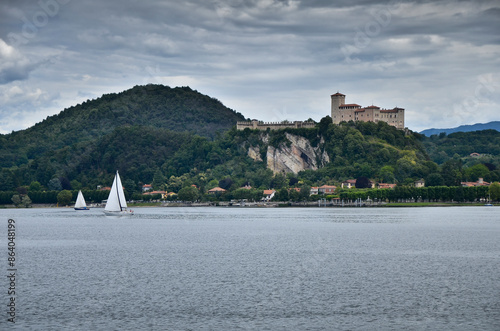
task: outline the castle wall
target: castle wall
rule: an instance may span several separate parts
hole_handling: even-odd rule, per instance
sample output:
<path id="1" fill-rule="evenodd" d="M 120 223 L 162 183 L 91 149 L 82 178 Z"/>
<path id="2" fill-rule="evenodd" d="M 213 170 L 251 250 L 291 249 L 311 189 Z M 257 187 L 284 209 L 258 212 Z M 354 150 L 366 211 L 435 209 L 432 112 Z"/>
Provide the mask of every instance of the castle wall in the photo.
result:
<path id="1" fill-rule="evenodd" d="M 272 130 L 276 130 L 288 128 L 314 128 L 317 124 L 314 122 L 306 122 L 302 121 L 286 122 L 264 122 L 253 120 L 255 121 L 241 121 L 237 122 L 237 130 L 244 130 L 245 128 L 262 130 L 264 131 L 268 129 Z"/>
<path id="2" fill-rule="evenodd" d="M 331 96 L 331 117 L 334 124 L 339 124 L 344 121 L 350 121 L 377 122 L 382 121 L 399 129 L 405 129 L 404 116 L 404 108 L 382 109 L 380 107 L 372 106 L 362 108 L 359 104 L 345 104 L 345 95 L 337 92 Z M 237 130 L 243 130 L 247 128 L 254 130 L 276 130 L 288 128 L 315 128 L 316 122 L 305 122 L 301 121 L 287 122 L 264 122 L 253 120 L 251 121 L 241 121 L 237 122 Z"/>
<path id="3" fill-rule="evenodd" d="M 405 129 L 404 117 L 405 117 L 403 108 L 386 109 L 381 109 L 375 106 L 371 106 L 363 108 L 361 106 L 354 104 L 345 105 L 345 95 L 338 93 L 331 96 L 332 104 L 332 122 L 335 124 L 339 124 L 344 121 L 351 121 L 376 122 L 383 121 L 399 129 Z"/>

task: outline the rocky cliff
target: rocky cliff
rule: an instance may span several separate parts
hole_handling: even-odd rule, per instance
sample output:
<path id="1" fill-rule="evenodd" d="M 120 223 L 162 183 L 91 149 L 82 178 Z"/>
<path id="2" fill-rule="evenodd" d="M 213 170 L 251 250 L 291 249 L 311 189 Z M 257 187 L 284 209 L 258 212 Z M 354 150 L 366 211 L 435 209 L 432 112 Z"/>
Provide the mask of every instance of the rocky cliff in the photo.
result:
<path id="1" fill-rule="evenodd" d="M 316 170 L 330 161 L 328 154 L 322 150 L 323 142 L 316 147 L 313 147 L 308 139 L 297 135 L 286 133 L 287 143 L 280 143 L 278 147 L 269 146 L 269 138 L 267 134 L 263 134 L 261 138 L 264 148 L 267 148 L 266 156 L 267 168 L 271 170 L 275 173 L 297 173 L 304 170 Z M 248 149 L 248 156 L 256 161 L 263 161 L 261 155 L 261 146 L 250 146 Z"/>

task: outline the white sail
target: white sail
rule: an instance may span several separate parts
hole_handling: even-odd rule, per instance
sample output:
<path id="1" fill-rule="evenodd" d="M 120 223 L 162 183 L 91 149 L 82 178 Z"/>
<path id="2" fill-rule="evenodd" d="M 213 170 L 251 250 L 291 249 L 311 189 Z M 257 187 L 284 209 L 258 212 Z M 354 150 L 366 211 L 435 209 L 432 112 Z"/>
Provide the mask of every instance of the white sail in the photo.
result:
<path id="1" fill-rule="evenodd" d="M 107 216 L 119 216 L 132 215 L 134 211 L 127 209 L 127 205 L 120 177 L 117 171 L 112 185 L 104 211 Z"/>
<path id="2" fill-rule="evenodd" d="M 116 180 L 118 196 L 120 202 L 120 206 L 122 210 L 128 207 L 127 206 L 127 205 L 124 193 L 123 188 L 120 177 L 117 172 L 116 176 Z"/>
<path id="3" fill-rule="evenodd" d="M 83 195 L 81 191 L 81 189 L 78 193 L 77 199 L 75 204 L 74 208 L 84 208 L 86 207 L 86 203 Z"/>
<path id="4" fill-rule="evenodd" d="M 119 199 L 118 188 L 117 181 L 118 175 L 119 177 L 118 172 L 117 172 L 113 181 L 113 182 L 107 201 L 105 208 L 106 211 L 121 211 L 121 207 Z"/>

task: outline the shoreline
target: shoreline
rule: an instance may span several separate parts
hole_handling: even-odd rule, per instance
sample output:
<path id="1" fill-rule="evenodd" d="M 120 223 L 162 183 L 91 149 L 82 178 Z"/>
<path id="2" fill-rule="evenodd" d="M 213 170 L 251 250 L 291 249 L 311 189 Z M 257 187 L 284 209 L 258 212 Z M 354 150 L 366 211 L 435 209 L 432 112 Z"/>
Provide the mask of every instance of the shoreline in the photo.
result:
<path id="1" fill-rule="evenodd" d="M 304 203 L 274 202 L 269 203 L 249 203 L 243 204 L 226 202 L 224 203 L 147 203 L 143 204 L 139 203 L 131 203 L 128 208 L 152 208 L 156 207 L 167 208 L 180 208 L 185 207 L 196 208 L 203 207 L 236 208 L 392 208 L 411 207 L 415 208 L 428 207 L 469 207 L 473 206 L 478 207 L 486 207 L 485 203 L 469 203 L 447 202 L 402 202 L 374 204 L 369 203 L 353 204 L 325 204 L 319 205 L 318 202 Z M 42 208 L 69 209 L 74 209 L 74 206 L 58 206 L 54 204 L 34 204 L 27 208 L 18 208 L 13 205 L 0 205 L 0 209 L 19 209 Z M 88 207 L 91 209 L 103 209 L 104 205 L 96 205 Z M 497 206 L 494 204 L 489 207 Z"/>

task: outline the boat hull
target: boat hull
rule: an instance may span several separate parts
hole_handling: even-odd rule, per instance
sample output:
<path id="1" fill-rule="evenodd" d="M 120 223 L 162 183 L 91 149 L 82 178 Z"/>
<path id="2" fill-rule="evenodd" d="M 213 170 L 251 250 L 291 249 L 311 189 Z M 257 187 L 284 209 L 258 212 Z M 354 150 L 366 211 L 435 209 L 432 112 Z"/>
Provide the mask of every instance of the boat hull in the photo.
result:
<path id="1" fill-rule="evenodd" d="M 87 207 L 76 207 L 73 209 L 78 210 L 89 210 L 89 208 Z"/>
<path id="2" fill-rule="evenodd" d="M 117 211 L 106 211 L 105 209 L 104 213 L 106 216 L 119 217 L 124 217 L 131 216 L 135 213 L 131 210 Z"/>

